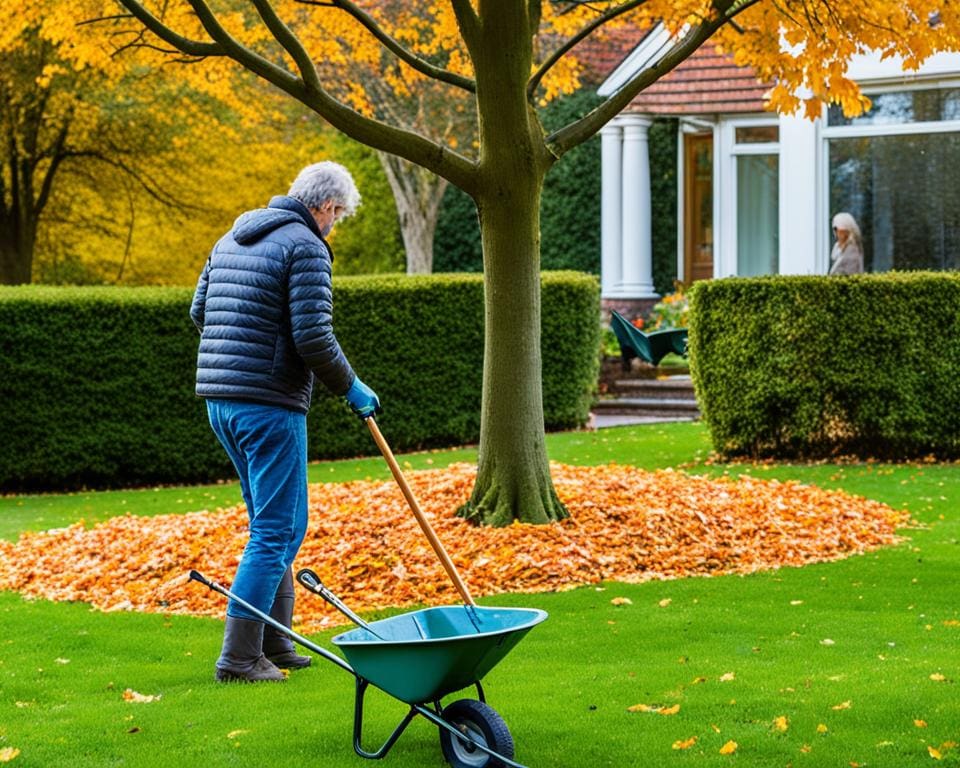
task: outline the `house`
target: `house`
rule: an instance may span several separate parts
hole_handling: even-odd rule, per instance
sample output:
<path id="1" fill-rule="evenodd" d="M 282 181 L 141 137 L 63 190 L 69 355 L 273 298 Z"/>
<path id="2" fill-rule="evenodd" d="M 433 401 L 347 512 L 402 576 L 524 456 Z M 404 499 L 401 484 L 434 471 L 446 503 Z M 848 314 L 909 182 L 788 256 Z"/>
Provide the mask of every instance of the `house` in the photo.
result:
<path id="1" fill-rule="evenodd" d="M 764 111 L 766 84 L 708 44 L 640 95 L 602 130 L 601 284 L 605 306 L 645 307 L 657 299 L 652 280 L 650 165 L 646 134 L 653 120 L 669 117 L 679 120 L 677 151 L 677 277 L 683 283 L 713 277 L 777 274 L 825 274 L 829 267 L 832 215 L 840 210 L 852 213 L 862 230 L 867 271 L 960 268 L 960 117 L 960 54 L 939 54 L 929 59 L 918 72 L 905 71 L 898 60 L 863 54 L 851 62 L 848 72 L 872 101 L 871 109 L 859 118 L 845 118 L 839 107 L 826 108 L 816 121 Z M 612 94 L 635 73 L 660 58 L 670 41 L 664 31 L 656 30 L 645 37 L 606 78 L 597 91 L 602 96 Z"/>

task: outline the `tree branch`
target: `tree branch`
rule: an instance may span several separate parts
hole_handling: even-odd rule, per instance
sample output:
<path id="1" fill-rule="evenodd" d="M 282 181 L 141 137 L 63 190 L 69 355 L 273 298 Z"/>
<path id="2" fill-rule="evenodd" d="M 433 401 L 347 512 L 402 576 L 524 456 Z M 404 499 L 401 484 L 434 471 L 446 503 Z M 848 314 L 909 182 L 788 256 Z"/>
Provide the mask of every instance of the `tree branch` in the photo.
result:
<path id="1" fill-rule="evenodd" d="M 587 115 L 548 136 L 546 142 L 549 151 L 557 159 L 569 150 L 586 140 L 630 104 L 634 97 L 647 87 L 671 71 L 696 51 L 719 29 L 736 15 L 761 0 L 736 0 L 720 10 L 720 15 L 712 21 L 705 20 L 679 42 L 660 60 L 637 74 L 614 94 Z M 726 15 L 732 9 L 732 15 Z"/>
<path id="2" fill-rule="evenodd" d="M 610 9 L 598 16 L 553 52 L 548 58 L 538 69 L 529 80 L 527 88 L 527 99 L 533 101 L 536 90 L 546 73 L 566 54 L 579 43 L 601 26 L 620 15 L 629 11 L 643 4 L 647 0 L 632 0 L 623 5 Z"/>
<path id="3" fill-rule="evenodd" d="M 433 79 L 450 84 L 472 93 L 476 91 L 476 84 L 472 79 L 433 65 L 418 56 L 384 31 L 374 18 L 350 0 L 331 0 L 327 3 L 320 0 L 296 0 L 299 4 L 335 7 L 348 13 L 373 35 L 383 46 L 412 68 Z"/>
<path id="4" fill-rule="evenodd" d="M 363 115 L 339 101 L 318 85 L 310 87 L 304 81 L 245 46 L 224 29 L 204 0 L 189 0 L 204 28 L 217 45 L 218 50 L 244 67 L 287 93 L 331 123 L 334 127 L 353 138 L 373 148 L 401 156 L 442 176 L 469 193 L 476 184 L 477 168 L 475 163 L 452 150 L 412 132 L 389 125 Z M 179 48 L 178 42 L 193 43 L 170 32 L 162 23 L 153 19 L 160 28 L 162 38 Z M 139 0 L 118 0 L 140 19 L 135 7 L 145 14 Z M 191 51 L 182 49 L 185 54 Z"/>
<path id="5" fill-rule="evenodd" d="M 167 26 L 158 18 L 152 14 L 141 4 L 135 0 L 119 0 L 135 18 L 154 34 L 180 51 L 194 57 L 217 56 L 224 55 L 223 49 L 217 44 L 192 40 L 180 35 Z"/>
<path id="6" fill-rule="evenodd" d="M 470 0 L 451 0 L 451 4 L 453 8 L 461 34 L 468 49 L 472 53 L 473 49 L 479 42 L 479 38 L 481 31 L 481 25 L 480 20 L 472 6 Z"/>
<path id="7" fill-rule="evenodd" d="M 300 41 L 283 21 L 279 18 L 269 0 L 252 0 L 260 17 L 273 36 L 290 55 L 296 64 L 303 80 L 307 87 L 313 89 L 322 89 L 315 63 Z"/>

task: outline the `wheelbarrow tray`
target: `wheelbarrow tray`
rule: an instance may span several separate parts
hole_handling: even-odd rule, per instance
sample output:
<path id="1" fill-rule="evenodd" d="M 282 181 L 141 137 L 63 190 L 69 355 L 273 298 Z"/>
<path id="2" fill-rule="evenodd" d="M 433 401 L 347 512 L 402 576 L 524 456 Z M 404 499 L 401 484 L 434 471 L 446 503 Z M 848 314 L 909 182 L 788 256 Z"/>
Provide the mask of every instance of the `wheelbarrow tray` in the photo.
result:
<path id="1" fill-rule="evenodd" d="M 373 622 L 369 625 L 378 637 L 366 629 L 358 628 L 336 636 L 331 640 L 345 655 L 356 675 L 398 699 L 409 704 L 439 701 L 443 696 L 470 686 L 482 679 L 532 628 L 547 618 L 547 613 L 539 609 L 449 606 L 422 609 Z"/>

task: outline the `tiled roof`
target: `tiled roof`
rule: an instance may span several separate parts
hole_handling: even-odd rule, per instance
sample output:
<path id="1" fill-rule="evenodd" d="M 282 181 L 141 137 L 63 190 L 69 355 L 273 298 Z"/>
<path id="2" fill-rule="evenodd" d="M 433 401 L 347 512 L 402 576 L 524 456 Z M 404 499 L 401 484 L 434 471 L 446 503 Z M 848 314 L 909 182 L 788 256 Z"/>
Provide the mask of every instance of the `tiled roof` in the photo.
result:
<path id="1" fill-rule="evenodd" d="M 666 75 L 639 94 L 630 104 L 627 111 L 654 114 L 703 114 L 759 112 L 764 110 L 765 95 L 771 86 L 758 81 L 752 67 L 735 66 L 731 56 L 717 52 L 713 46 L 708 43 Z"/>
<path id="2" fill-rule="evenodd" d="M 613 71 L 642 40 L 649 30 L 639 30 L 635 27 L 626 27 L 619 29 L 605 29 L 605 40 L 598 40 L 596 33 L 582 41 L 573 49 L 573 53 L 584 67 L 582 79 L 587 83 L 598 85 L 610 75 Z"/>

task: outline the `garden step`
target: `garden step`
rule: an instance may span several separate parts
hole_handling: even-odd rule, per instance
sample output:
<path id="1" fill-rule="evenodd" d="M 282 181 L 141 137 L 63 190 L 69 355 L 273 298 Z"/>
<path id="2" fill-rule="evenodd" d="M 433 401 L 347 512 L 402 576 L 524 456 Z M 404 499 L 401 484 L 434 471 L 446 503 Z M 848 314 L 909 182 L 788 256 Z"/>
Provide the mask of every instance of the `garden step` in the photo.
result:
<path id="1" fill-rule="evenodd" d="M 664 398 L 658 397 L 617 397 L 597 401 L 594 405 L 592 411 L 597 414 L 630 414 L 640 416 L 655 416 L 665 418 L 669 417 L 689 419 L 699 418 L 699 409 L 695 400 L 691 399 Z"/>
<path id="2" fill-rule="evenodd" d="M 617 379 L 612 392 L 630 397 L 662 399 L 695 400 L 692 379 L 688 376 L 675 376 L 663 379 Z"/>

